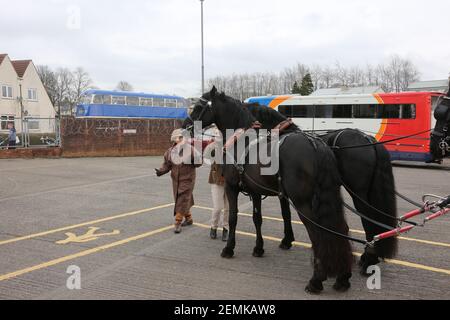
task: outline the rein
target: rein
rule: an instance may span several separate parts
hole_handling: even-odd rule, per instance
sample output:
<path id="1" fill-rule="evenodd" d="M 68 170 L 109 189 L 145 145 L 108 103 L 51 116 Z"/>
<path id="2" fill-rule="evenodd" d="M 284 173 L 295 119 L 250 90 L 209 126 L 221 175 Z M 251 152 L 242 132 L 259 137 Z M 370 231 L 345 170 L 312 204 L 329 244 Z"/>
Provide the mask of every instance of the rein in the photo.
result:
<path id="1" fill-rule="evenodd" d="M 422 134 L 431 132 L 434 129 L 430 129 L 425 131 L 424 131 L 413 134 L 412 135 L 404 136 L 398 138 L 385 141 L 381 142 L 377 142 L 368 144 L 359 145 L 343 147 L 332 146 L 331 148 L 334 150 L 339 150 L 352 149 L 368 147 L 379 145 L 382 145 L 402 140 L 421 135 Z"/>

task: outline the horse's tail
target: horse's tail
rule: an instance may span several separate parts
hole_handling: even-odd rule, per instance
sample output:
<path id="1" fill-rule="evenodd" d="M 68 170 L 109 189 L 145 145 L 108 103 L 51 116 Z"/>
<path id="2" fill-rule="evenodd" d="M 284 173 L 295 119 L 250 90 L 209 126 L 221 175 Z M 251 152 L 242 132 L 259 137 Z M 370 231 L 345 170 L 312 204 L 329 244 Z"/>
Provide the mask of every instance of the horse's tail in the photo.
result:
<path id="1" fill-rule="evenodd" d="M 369 204 L 373 207 L 391 216 L 391 218 L 381 214 L 371 208 L 368 208 L 367 215 L 375 220 L 385 224 L 394 228 L 397 226 L 397 210 L 395 190 L 395 181 L 390 156 L 384 145 L 375 145 L 376 157 L 376 164 L 371 186 L 369 192 Z M 395 256 L 397 252 L 398 242 L 397 237 L 386 239 L 377 243 L 375 248 L 378 256 L 382 258 L 391 258 Z M 388 231 L 385 229 L 370 223 L 367 223 L 367 232 L 369 236 L 368 240 L 372 240 L 373 236 Z"/>
<path id="2" fill-rule="evenodd" d="M 335 157 L 332 151 L 324 144 L 320 143 L 317 149 L 316 176 L 316 185 L 312 204 L 313 214 L 316 222 L 322 226 L 342 234 L 348 235 L 349 229 L 345 219 L 343 208 L 343 203 L 340 191 L 340 179 Z M 353 261 L 352 248 L 349 240 L 313 226 L 313 248 L 315 257 L 319 259 L 324 272 L 331 277 L 351 272 Z"/>

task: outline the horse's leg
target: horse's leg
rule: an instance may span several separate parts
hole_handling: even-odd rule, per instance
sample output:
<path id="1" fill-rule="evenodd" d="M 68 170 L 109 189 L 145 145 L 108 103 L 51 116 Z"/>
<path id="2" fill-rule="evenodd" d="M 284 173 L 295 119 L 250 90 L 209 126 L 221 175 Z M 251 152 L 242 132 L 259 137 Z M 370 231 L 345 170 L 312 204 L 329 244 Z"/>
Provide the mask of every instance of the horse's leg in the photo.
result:
<path id="1" fill-rule="evenodd" d="M 221 256 L 224 258 L 232 258 L 234 255 L 234 250 L 236 242 L 235 239 L 236 229 L 238 217 L 238 200 L 239 192 L 238 188 L 226 184 L 226 192 L 229 203 L 229 236 L 226 247 L 222 250 Z"/>
<path id="2" fill-rule="evenodd" d="M 284 238 L 281 242 L 279 246 L 281 249 L 285 250 L 289 250 L 292 246 L 292 242 L 295 241 L 294 235 L 292 227 L 291 216 L 290 206 L 288 200 L 287 200 L 283 197 L 281 198 L 280 199 L 280 204 L 282 212 L 282 215 L 284 223 Z"/>
<path id="3" fill-rule="evenodd" d="M 252 197 L 253 201 L 253 220 L 255 225 L 257 238 L 256 239 L 256 245 L 253 252 L 253 256 L 256 257 L 262 257 L 264 254 L 264 241 L 262 235 L 262 231 L 261 231 L 263 219 L 262 220 L 261 204 L 262 200 L 261 199 L 261 195 L 254 195 L 253 193 Z"/>
<path id="4" fill-rule="evenodd" d="M 339 292 L 344 292 L 348 290 L 351 286 L 350 281 L 349 281 L 352 276 L 352 273 L 350 272 L 346 273 L 345 273 L 338 275 L 335 284 L 333 285 L 333 289 Z"/>
<path id="5" fill-rule="evenodd" d="M 311 294 L 320 294 L 323 290 L 323 282 L 327 280 L 327 274 L 323 269 L 321 265 L 321 261 L 317 257 L 317 253 L 318 247 L 319 235 L 315 229 L 308 222 L 303 220 L 302 214 L 307 217 L 312 218 L 312 208 L 310 204 L 304 202 L 294 201 L 295 206 L 299 209 L 302 215 L 299 215 L 300 219 L 304 222 L 310 239 L 312 243 L 312 247 L 314 258 L 313 257 L 314 266 L 314 270 L 313 275 L 305 289 L 305 291 Z"/>
<path id="6" fill-rule="evenodd" d="M 327 280 L 327 276 L 325 272 L 322 269 L 320 265 L 320 261 L 317 260 L 319 259 L 314 258 L 314 271 L 313 276 L 309 282 L 305 289 L 305 291 L 311 294 L 320 294 L 323 290 L 323 282 Z"/>
<path id="7" fill-rule="evenodd" d="M 364 252 L 359 261 L 360 271 L 361 275 L 366 276 L 371 275 L 367 273 L 367 268 L 373 265 L 377 265 L 380 261 L 378 256 L 374 250 L 366 247 Z M 368 221 L 364 219 L 361 219 L 363 227 L 365 231 L 366 235 L 366 240 L 371 242 L 376 234 L 373 231 L 373 225 Z M 360 212 L 366 214 L 369 210 L 365 204 L 360 200 L 356 197 L 352 197 L 356 208 Z M 360 198 L 367 202 L 368 198 L 361 194 L 357 194 Z"/>

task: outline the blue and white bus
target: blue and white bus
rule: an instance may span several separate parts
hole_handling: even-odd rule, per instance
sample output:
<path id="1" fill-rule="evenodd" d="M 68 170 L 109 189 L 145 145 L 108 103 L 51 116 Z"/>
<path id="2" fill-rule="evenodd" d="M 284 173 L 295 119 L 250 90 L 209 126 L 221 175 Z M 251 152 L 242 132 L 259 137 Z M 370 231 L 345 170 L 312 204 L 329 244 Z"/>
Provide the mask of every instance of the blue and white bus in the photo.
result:
<path id="1" fill-rule="evenodd" d="M 188 101 L 182 97 L 176 96 L 116 91 L 94 90 L 88 90 L 83 93 L 76 110 L 76 117 L 81 118 L 85 117 L 94 118 L 149 118 L 172 119 L 185 119 L 188 115 Z"/>

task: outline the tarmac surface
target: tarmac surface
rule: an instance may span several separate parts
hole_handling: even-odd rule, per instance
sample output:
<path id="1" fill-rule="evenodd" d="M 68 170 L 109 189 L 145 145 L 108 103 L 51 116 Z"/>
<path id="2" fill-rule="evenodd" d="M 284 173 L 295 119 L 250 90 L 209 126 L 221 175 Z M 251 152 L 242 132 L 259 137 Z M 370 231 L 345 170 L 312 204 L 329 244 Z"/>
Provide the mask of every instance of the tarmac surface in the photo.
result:
<path id="1" fill-rule="evenodd" d="M 157 178 L 152 170 L 161 163 L 161 157 L 142 157 L 138 158 L 109 158 L 36 160 L 0 160 L 0 299 L 269 299 L 450 299 L 450 216 L 445 216 L 411 232 L 400 240 L 399 254 L 395 259 L 381 263 L 381 290 L 370 290 L 355 265 L 351 289 L 345 293 L 337 293 L 332 288 L 333 280 L 326 281 L 324 293 L 313 297 L 303 290 L 312 274 L 309 239 L 297 216 L 293 218 L 297 244 L 289 251 L 283 251 L 277 247 L 284 232 L 278 200 L 274 197 L 263 202 L 265 246 L 266 252 L 264 258 L 253 258 L 252 253 L 255 243 L 254 228 L 250 213 L 252 209 L 248 199 L 241 195 L 237 242 L 234 259 L 225 260 L 219 256 L 224 244 L 221 240 L 209 240 L 209 223 L 211 212 L 210 188 L 207 182 L 208 168 L 204 167 L 198 170 L 195 194 L 196 206 L 193 211 L 196 225 L 184 228 L 180 236 L 173 233 L 173 204 L 170 177 Z M 395 167 L 397 190 L 418 201 L 424 193 L 450 194 L 450 171 L 448 163 L 435 169 L 425 165 L 411 166 L 403 164 Z M 74 265 L 80 272 L 81 290 L 68 290 L 67 283 L 75 283 L 67 269 Z M 347 212 L 348 221 L 354 236 L 363 237 L 361 223 L 358 217 Z M 415 208 L 399 198 L 398 202 L 399 214 Z M 354 243 L 354 253 L 360 253 L 364 248 Z"/>

